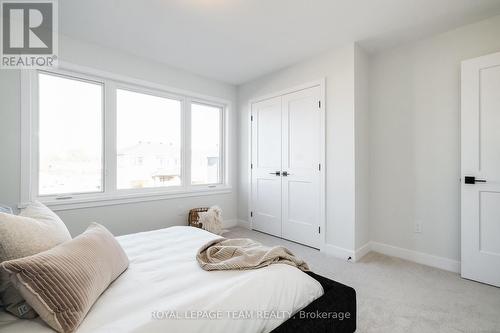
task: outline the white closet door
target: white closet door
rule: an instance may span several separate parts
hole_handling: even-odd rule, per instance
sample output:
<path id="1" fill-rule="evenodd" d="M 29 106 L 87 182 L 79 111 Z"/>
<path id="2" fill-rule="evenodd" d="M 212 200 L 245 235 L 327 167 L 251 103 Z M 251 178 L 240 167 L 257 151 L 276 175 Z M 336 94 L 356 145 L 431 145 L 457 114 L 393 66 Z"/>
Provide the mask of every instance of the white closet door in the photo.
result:
<path id="1" fill-rule="evenodd" d="M 253 229 L 281 237 L 281 193 L 282 189 L 280 173 L 281 169 L 281 125 L 282 119 L 281 112 L 281 97 L 275 98 L 252 104 L 252 179 L 252 225 Z"/>
<path id="2" fill-rule="evenodd" d="M 321 115 L 319 103 L 320 99 L 320 89 L 318 86 L 282 96 L 282 210 L 282 234 L 284 238 L 317 248 L 320 246 L 320 223 L 321 195 L 320 178 L 321 174 L 319 166 L 321 159 L 320 145 L 322 136 L 321 125 Z"/>
<path id="3" fill-rule="evenodd" d="M 461 228 L 461 273 L 463 277 L 494 285 L 500 287 L 500 53 L 466 61 L 462 65 L 462 105 L 461 112 L 462 138 L 461 143 L 462 149 Z"/>

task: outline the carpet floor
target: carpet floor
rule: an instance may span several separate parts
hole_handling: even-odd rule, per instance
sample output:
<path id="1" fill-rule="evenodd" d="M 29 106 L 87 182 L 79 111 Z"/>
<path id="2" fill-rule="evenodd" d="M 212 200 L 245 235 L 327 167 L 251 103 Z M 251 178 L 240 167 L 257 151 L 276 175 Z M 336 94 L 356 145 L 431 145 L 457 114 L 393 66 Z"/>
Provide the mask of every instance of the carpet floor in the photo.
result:
<path id="1" fill-rule="evenodd" d="M 350 286 L 356 289 L 358 310 L 357 319 L 358 332 L 413 332 L 417 333 L 438 332 L 500 332 L 500 289 L 483 284 L 463 279 L 457 274 L 372 252 L 368 254 L 356 263 L 347 262 L 324 254 L 314 249 L 262 233 L 235 226 L 223 235 L 229 238 L 250 238 L 269 246 L 282 245 L 288 248 L 296 255 L 304 259 L 315 273 Z"/>

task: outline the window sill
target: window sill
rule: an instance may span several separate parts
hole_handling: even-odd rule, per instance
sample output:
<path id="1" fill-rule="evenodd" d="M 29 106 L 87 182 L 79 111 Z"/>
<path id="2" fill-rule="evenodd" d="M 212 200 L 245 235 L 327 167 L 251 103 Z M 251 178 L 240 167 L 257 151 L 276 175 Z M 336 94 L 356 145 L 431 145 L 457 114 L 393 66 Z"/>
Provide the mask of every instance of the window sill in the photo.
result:
<path id="1" fill-rule="evenodd" d="M 152 193 L 139 193 L 117 194 L 98 194 L 92 197 L 78 198 L 63 200 L 46 199 L 40 198 L 38 200 L 49 207 L 54 211 L 59 211 L 86 208 L 133 203 L 164 200 L 179 198 L 213 195 L 228 194 L 232 192 L 232 188 L 229 186 L 223 186 L 214 189 L 210 188 L 198 189 L 186 191 L 167 191 Z M 29 204 L 24 202 L 17 205 L 20 209 L 24 208 Z"/>

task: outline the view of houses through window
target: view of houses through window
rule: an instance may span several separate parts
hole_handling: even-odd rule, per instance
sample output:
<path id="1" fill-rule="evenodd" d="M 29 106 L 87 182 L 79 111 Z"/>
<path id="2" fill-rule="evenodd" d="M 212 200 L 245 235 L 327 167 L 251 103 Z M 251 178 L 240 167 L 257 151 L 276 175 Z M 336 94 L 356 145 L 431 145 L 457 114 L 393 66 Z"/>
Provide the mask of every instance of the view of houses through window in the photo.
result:
<path id="1" fill-rule="evenodd" d="M 170 186 L 181 186 L 181 101 L 127 90 L 117 89 L 117 185 L 118 189 L 140 188 Z"/>

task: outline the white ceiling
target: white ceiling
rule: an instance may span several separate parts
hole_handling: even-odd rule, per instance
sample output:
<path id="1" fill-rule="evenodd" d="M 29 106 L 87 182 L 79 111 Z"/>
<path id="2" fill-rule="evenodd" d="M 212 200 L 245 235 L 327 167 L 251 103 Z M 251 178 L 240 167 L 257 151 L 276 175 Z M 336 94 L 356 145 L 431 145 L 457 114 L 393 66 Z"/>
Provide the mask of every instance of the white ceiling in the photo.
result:
<path id="1" fill-rule="evenodd" d="M 327 49 L 357 40 L 370 51 L 375 51 L 402 41 L 414 39 L 500 14 L 500 0 L 494 0 L 64 0 L 59 2 L 59 26 L 62 33 L 74 38 L 110 47 L 125 52 L 157 61 L 201 75 L 233 84 L 239 84 L 275 70 L 289 65 Z"/>

